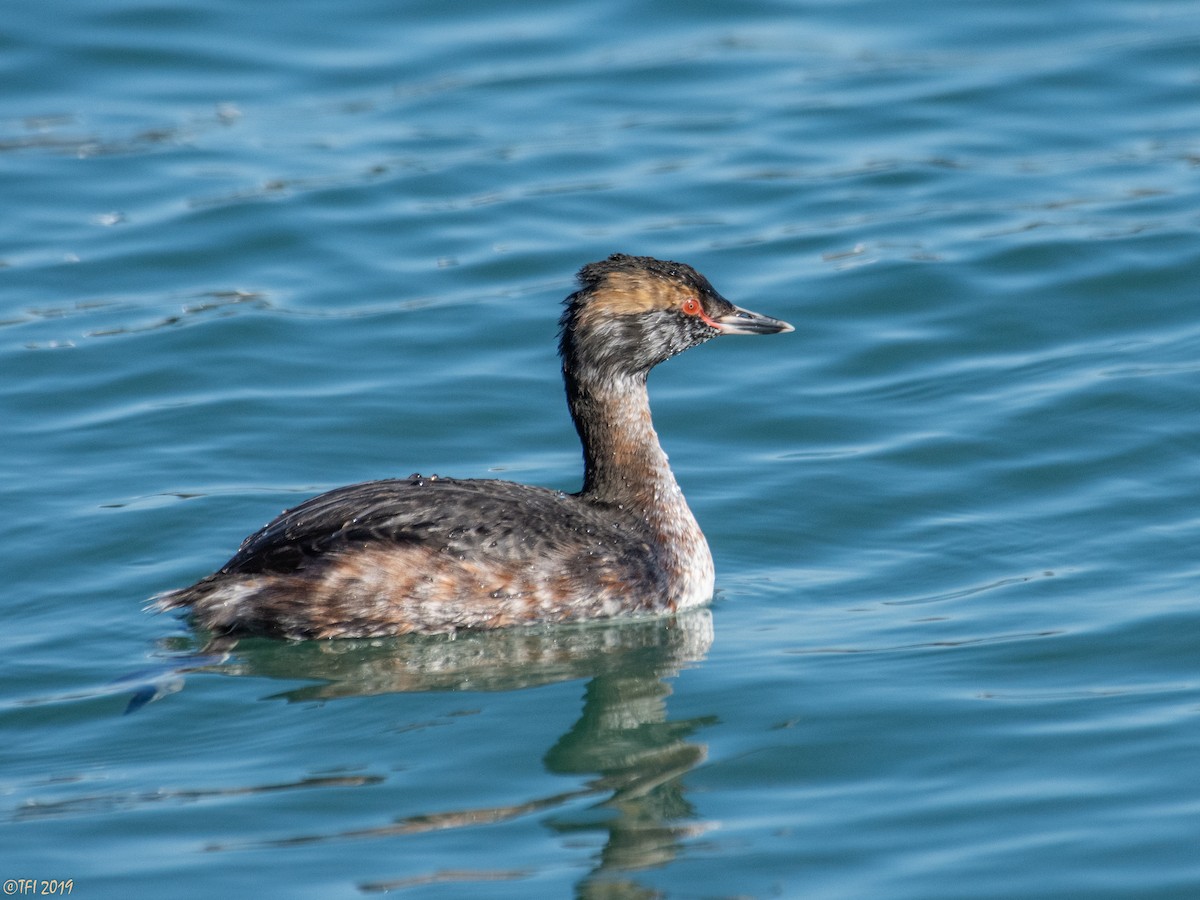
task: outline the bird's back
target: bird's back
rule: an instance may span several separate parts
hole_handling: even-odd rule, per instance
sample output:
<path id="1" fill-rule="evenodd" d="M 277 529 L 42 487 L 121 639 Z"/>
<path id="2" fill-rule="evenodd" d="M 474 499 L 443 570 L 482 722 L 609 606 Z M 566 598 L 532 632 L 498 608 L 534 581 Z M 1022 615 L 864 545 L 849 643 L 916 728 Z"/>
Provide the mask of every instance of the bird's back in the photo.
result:
<path id="1" fill-rule="evenodd" d="M 623 509 L 562 492 L 498 480 L 466 480 L 416 476 L 343 486 L 289 509 L 244 541 L 235 555 L 214 574 L 191 587 L 158 597 L 159 608 L 190 607 L 201 623 L 217 632 L 257 632 L 286 637 L 371 636 L 601 617 L 626 611 L 670 611 L 669 587 L 645 522 Z"/>

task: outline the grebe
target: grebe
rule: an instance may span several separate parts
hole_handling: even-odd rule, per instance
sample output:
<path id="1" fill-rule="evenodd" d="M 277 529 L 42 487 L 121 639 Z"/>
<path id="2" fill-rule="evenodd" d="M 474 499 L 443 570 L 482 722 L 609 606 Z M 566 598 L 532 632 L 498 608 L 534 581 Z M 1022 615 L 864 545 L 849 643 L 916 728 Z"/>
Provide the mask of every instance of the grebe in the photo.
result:
<path id="1" fill-rule="evenodd" d="M 561 319 L 560 354 L 569 408 L 583 447 L 585 469 L 583 489 L 575 494 L 498 480 L 467 480 L 415 475 L 336 488 L 290 509 L 249 537 L 222 568 L 190 587 L 159 595 L 152 603 L 160 610 L 187 608 L 200 626 L 218 635 L 260 635 L 292 639 L 389 636 L 415 632 L 440 633 L 641 613 L 668 613 L 708 602 L 715 584 L 710 549 L 675 480 L 652 424 L 646 384 L 649 371 L 660 362 L 722 334 L 766 334 L 793 331 L 788 323 L 739 308 L 719 295 L 705 278 L 687 264 L 618 254 L 580 269 L 578 290 L 567 298 Z"/>

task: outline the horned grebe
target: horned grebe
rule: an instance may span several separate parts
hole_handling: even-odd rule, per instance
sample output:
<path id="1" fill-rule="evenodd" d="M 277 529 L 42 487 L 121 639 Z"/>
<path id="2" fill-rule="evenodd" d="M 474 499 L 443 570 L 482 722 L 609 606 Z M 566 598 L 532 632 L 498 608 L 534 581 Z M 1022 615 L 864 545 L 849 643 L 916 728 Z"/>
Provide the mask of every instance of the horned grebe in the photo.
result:
<path id="1" fill-rule="evenodd" d="M 583 446 L 585 469 L 583 489 L 574 494 L 504 481 L 413 476 L 338 487 L 287 511 L 248 538 L 221 569 L 190 587 L 159 595 L 152 603 L 161 610 L 189 608 L 197 624 L 219 635 L 255 634 L 292 639 L 389 636 L 414 632 L 437 633 L 645 613 L 667 613 L 708 602 L 715 584 L 710 549 L 675 480 L 652 425 L 646 384 L 649 371 L 658 363 L 721 334 L 766 334 L 793 331 L 788 323 L 733 306 L 688 264 L 616 254 L 580 269 L 580 289 L 567 298 L 561 320 L 560 354 L 569 408 Z"/>

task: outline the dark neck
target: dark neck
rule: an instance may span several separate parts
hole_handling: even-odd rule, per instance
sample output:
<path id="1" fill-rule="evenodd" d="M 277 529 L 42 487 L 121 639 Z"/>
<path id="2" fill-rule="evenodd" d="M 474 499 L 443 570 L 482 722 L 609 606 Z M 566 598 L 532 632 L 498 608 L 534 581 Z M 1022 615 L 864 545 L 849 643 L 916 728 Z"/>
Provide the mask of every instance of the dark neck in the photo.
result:
<path id="1" fill-rule="evenodd" d="M 713 591 L 713 560 L 706 541 L 672 473 L 651 421 L 645 374 L 619 374 L 588 372 L 582 376 L 564 371 L 570 409 L 584 448 L 585 478 L 580 497 L 591 502 L 616 505 L 645 522 L 652 536 L 669 582 L 668 597 L 674 608 L 684 608 L 708 601 Z"/>
<path id="2" fill-rule="evenodd" d="M 585 467 L 583 496 L 602 502 L 621 504 L 635 511 L 648 511 L 679 490 L 652 424 L 645 373 L 616 373 L 589 371 L 581 374 L 564 371 L 564 377 L 570 410 L 583 446 Z"/>

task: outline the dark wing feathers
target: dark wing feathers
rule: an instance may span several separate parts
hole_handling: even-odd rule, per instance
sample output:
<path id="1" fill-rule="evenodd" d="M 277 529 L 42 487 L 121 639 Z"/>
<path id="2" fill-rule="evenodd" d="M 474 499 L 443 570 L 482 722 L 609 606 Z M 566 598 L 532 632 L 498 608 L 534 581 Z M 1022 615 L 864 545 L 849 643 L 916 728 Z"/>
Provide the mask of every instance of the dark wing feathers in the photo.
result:
<path id="1" fill-rule="evenodd" d="M 598 550 L 628 545 L 631 533 L 644 526 L 634 517 L 614 525 L 612 508 L 601 509 L 575 496 L 556 491 L 497 480 L 463 480 L 415 477 L 354 484 L 329 491 L 286 511 L 244 541 L 235 555 L 220 569 L 221 573 L 288 573 L 302 567 L 307 560 L 344 549 L 378 542 L 431 544 L 450 554 L 470 556 L 489 553 L 517 560 L 561 547 L 565 539 Z"/>

